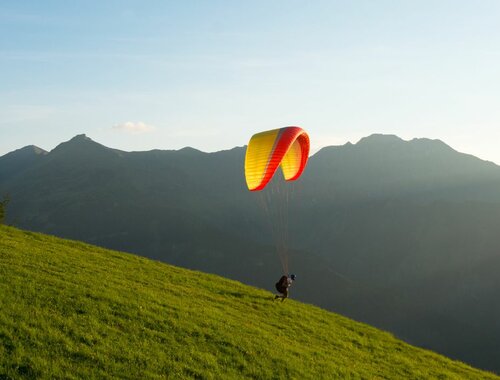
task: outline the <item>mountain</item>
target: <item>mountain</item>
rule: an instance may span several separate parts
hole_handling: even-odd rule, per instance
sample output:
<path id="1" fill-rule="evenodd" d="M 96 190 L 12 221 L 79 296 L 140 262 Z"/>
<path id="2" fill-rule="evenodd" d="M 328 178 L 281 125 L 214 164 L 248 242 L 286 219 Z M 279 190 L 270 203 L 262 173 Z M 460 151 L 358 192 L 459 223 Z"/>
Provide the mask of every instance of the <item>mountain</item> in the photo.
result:
<path id="1" fill-rule="evenodd" d="M 291 268 L 298 276 L 294 297 L 388 330 L 411 343 L 426 347 L 480 367 L 500 372 L 497 356 L 500 349 L 500 312 L 495 296 L 499 293 L 500 241 L 496 230 L 500 220 L 500 168 L 494 164 L 454 150 L 439 140 L 419 139 L 405 141 L 395 136 L 374 135 L 361 139 L 358 143 L 324 148 L 311 157 L 302 178 L 288 187 L 294 190 L 289 202 L 289 244 Z M 173 151 L 125 152 L 108 148 L 80 135 L 33 160 L 29 165 L 21 165 L 7 155 L 0 158 L 0 194 L 9 193 L 8 222 L 21 227 L 138 254 L 172 264 L 213 273 L 271 290 L 281 271 L 269 222 L 260 204 L 268 194 L 247 192 L 243 173 L 244 147 L 208 154 L 191 148 Z"/>
<path id="2" fill-rule="evenodd" d="M 349 144 L 324 148 L 312 157 L 307 169 L 304 173 L 304 186 L 314 186 L 314 189 L 321 188 L 323 192 L 315 195 L 322 195 L 330 201 L 361 201 L 377 199 L 411 198 L 413 200 L 485 200 L 500 201 L 500 194 L 495 191 L 500 185 L 500 168 L 493 163 L 481 160 L 473 156 L 457 152 L 439 140 L 419 139 L 405 141 L 395 136 L 373 135 L 362 139 L 355 145 Z"/>
<path id="3" fill-rule="evenodd" d="M 42 149 L 33 145 L 30 145 L 7 154 L 1 157 L 0 164 L 0 182 L 7 181 L 12 177 L 23 172 L 26 169 L 32 166 L 45 155 L 48 153 Z"/>
<path id="4" fill-rule="evenodd" d="M 389 379 L 412 378 L 499 379 L 494 374 L 481 371 L 426 350 L 410 346 L 387 333 L 319 308 L 294 301 L 273 302 L 273 294 L 216 276 L 184 269 L 132 255 L 104 249 L 82 243 L 0 226 L 0 378 L 122 378 L 126 379 L 173 378 L 295 378 L 308 379 L 331 378 L 382 378 Z"/>

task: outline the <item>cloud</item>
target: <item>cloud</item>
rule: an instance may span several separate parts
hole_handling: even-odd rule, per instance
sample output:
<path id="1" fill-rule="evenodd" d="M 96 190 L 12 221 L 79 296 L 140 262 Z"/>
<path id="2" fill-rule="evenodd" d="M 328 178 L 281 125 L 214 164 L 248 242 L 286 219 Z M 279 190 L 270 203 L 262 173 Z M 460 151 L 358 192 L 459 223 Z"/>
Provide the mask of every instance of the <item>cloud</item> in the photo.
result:
<path id="1" fill-rule="evenodd" d="M 155 126 L 148 125 L 143 122 L 135 122 L 130 121 L 117 125 L 113 126 L 112 129 L 118 131 L 129 133 L 136 134 L 151 132 L 155 130 Z"/>

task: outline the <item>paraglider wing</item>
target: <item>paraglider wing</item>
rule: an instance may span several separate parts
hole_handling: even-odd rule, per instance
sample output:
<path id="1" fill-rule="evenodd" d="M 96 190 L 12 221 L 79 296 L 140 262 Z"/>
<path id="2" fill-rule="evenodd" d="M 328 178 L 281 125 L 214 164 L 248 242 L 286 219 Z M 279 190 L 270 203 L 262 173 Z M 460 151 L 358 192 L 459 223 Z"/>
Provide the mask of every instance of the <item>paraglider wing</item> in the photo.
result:
<path id="1" fill-rule="evenodd" d="M 245 175 L 247 186 L 250 191 L 255 191 L 262 190 L 271 179 L 279 166 L 281 165 L 285 180 L 290 181 L 298 179 L 302 173 L 307 163 L 309 152 L 309 138 L 306 132 L 300 127 L 286 127 L 284 128 L 267 131 L 256 134 L 251 138 L 247 148 L 245 160 Z"/>

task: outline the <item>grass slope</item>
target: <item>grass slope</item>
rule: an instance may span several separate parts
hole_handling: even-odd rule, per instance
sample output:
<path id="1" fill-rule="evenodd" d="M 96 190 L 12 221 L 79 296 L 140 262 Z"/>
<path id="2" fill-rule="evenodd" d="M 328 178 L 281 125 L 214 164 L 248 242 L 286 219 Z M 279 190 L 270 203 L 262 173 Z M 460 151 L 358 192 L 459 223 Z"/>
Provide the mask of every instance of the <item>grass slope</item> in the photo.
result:
<path id="1" fill-rule="evenodd" d="M 492 379 L 496 376 L 399 341 L 390 334 L 315 307 L 290 300 L 283 303 L 273 303 L 271 293 L 219 277 L 174 267 L 132 255 L 103 249 L 81 243 L 0 226 L 0 379 L 21 378 L 196 378 L 217 379 L 246 377 L 260 379 L 381 378 L 471 378 Z"/>

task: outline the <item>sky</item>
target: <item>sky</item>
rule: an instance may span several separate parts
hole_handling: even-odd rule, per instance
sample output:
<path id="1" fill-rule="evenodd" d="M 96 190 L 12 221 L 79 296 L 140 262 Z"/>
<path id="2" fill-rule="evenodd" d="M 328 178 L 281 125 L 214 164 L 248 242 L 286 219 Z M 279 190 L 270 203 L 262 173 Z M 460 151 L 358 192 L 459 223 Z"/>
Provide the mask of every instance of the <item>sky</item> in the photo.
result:
<path id="1" fill-rule="evenodd" d="M 0 4 L 0 155 L 31 144 L 50 150 L 60 143 L 82 133 L 107 146 L 128 151 L 192 147 L 209 152 L 245 145 L 253 133 L 290 125 L 302 126 L 310 135 L 313 152 L 324 146 L 356 142 L 362 137 L 375 133 L 395 134 L 405 139 L 424 137 L 442 140 L 457 150 L 500 164 L 500 0 L 469 1 L 455 0 L 383 1 L 297 1 L 293 0 L 253 1 L 49 1 L 2 0 Z"/>

